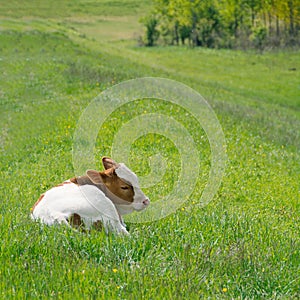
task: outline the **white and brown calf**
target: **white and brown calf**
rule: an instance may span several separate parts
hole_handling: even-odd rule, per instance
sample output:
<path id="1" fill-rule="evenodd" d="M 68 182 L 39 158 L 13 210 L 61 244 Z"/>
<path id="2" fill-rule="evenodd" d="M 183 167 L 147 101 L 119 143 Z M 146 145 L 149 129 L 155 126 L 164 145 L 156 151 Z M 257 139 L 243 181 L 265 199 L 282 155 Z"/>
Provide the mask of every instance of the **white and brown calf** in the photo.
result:
<path id="1" fill-rule="evenodd" d="M 85 229 L 89 229 L 93 226 L 97 227 L 102 224 L 106 232 L 111 231 L 122 234 L 128 234 L 121 216 L 136 211 L 141 211 L 151 204 L 149 200 L 140 189 L 137 176 L 131 170 L 121 163 L 117 163 L 108 157 L 103 157 L 102 162 L 106 171 L 100 172 L 93 170 L 88 170 L 85 176 L 77 177 L 68 180 L 57 186 L 52 188 L 43 194 L 34 205 L 31 211 L 31 215 L 33 219 L 37 219 L 48 225 L 52 225 L 56 223 L 61 223 L 77 227 L 83 225 Z"/>

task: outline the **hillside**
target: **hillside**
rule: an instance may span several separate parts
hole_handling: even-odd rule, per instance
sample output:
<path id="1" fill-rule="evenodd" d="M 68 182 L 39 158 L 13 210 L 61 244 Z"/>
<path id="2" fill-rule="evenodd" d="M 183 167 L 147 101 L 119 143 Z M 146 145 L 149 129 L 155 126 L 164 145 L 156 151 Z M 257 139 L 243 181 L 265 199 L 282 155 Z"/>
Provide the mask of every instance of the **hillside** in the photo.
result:
<path id="1" fill-rule="evenodd" d="M 0 294 L 4 299 L 33 298 L 58 298 L 68 299 L 88 297 L 100 299 L 164 299 L 226 298 L 231 299 L 260 298 L 276 299 L 283 298 L 295 299 L 299 297 L 300 224 L 299 185 L 300 180 L 299 155 L 300 141 L 299 52 L 293 51 L 263 53 L 181 47 L 160 47 L 146 48 L 137 46 L 136 37 L 143 32 L 138 21 L 149 9 L 150 1 L 98 1 L 68 1 L 40 2 L 36 5 L 15 1 L 1 3 L 0 32 L 0 79 L 1 131 L 0 146 L 2 183 L 0 189 L 0 237 L 1 241 Z M 149 76 L 167 78 L 183 83 L 200 93 L 214 110 L 225 135 L 227 160 L 225 172 L 221 186 L 212 200 L 207 206 L 201 196 L 210 176 L 211 158 L 211 140 L 201 126 L 201 122 L 193 117 L 193 111 L 161 99 L 140 99 L 116 109 L 99 130 L 95 146 L 96 163 L 100 170 L 100 156 L 110 155 L 113 150 L 115 134 L 131 120 L 148 114 L 165 115 L 181 124 L 193 139 L 200 163 L 200 172 L 193 191 L 184 204 L 173 213 L 158 221 L 142 223 L 128 222 L 131 237 L 127 239 L 94 231 L 89 234 L 79 233 L 60 226 L 49 227 L 30 221 L 30 209 L 41 193 L 64 180 L 74 176 L 73 139 L 79 119 L 91 101 L 106 89 L 126 80 Z M 173 140 L 156 131 L 132 141 L 129 158 L 130 167 L 141 177 L 149 175 L 161 177 L 160 181 L 143 189 L 153 203 L 165 198 L 173 189 L 183 168 L 182 153 Z M 161 174 L 151 173 L 151 168 L 161 160 Z M 193 153 L 192 145 L 185 144 L 185 151 Z M 132 130 L 133 134 L 141 123 L 136 123 Z"/>

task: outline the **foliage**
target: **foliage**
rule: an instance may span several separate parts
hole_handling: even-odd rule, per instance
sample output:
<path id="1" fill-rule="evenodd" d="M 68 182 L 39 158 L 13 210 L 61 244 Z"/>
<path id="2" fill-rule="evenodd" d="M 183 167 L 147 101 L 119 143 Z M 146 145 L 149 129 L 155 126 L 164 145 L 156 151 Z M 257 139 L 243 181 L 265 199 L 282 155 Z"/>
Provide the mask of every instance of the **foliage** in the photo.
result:
<path id="1" fill-rule="evenodd" d="M 294 0 L 269 1 L 261 0 L 225 0 L 221 1 L 211 0 L 154 0 L 154 5 L 153 12 L 159 16 L 161 23 L 161 31 L 166 35 L 170 35 L 170 44 L 185 44 L 186 38 L 192 46 L 203 46 L 211 48 L 230 47 L 239 47 L 246 48 L 253 46 L 260 49 L 269 46 L 298 46 L 297 38 L 299 34 L 300 22 L 300 0 Z M 251 38 L 254 34 L 255 38 Z M 165 28 L 168 28 L 167 33 Z"/>
<path id="2" fill-rule="evenodd" d="M 154 15 L 150 15 L 141 19 L 141 22 L 145 25 L 146 29 L 145 40 L 145 45 L 148 46 L 154 46 L 155 42 L 158 40 L 159 36 L 159 31 L 157 30 L 158 20 Z"/>
<path id="3" fill-rule="evenodd" d="M 266 42 L 267 35 L 267 31 L 265 27 L 256 27 L 253 31 L 252 37 L 252 41 L 255 47 L 259 49 L 263 49 Z"/>

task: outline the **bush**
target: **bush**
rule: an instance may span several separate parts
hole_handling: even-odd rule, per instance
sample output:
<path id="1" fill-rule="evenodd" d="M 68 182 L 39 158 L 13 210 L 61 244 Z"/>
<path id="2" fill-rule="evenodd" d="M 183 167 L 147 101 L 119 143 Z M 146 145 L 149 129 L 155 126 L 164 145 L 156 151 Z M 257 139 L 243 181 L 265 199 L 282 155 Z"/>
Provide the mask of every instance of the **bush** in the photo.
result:
<path id="1" fill-rule="evenodd" d="M 155 16 L 151 15 L 141 19 L 141 23 L 142 23 L 145 25 L 146 29 L 145 40 L 144 42 L 146 46 L 154 46 L 159 37 L 159 32 L 157 29 L 158 24 L 158 20 Z"/>
<path id="2" fill-rule="evenodd" d="M 267 29 L 264 27 L 256 27 L 258 28 L 254 28 L 251 37 L 250 37 L 253 43 L 254 47 L 260 50 L 263 50 L 266 44 L 267 36 Z"/>

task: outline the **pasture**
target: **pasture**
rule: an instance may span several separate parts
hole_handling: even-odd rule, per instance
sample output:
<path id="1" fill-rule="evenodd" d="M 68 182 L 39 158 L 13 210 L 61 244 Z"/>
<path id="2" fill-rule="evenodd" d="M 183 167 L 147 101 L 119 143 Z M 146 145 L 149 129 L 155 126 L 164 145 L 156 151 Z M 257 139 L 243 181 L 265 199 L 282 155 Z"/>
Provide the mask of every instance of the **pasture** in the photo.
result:
<path id="1" fill-rule="evenodd" d="M 74 299 L 209 299 L 296 299 L 300 297 L 300 205 L 299 200 L 300 164 L 300 118 L 299 51 L 284 51 L 260 53 L 181 47 L 142 48 L 137 46 L 136 37 L 143 32 L 138 20 L 149 9 L 149 0 L 142 6 L 138 0 L 122 1 L 72 1 L 54 1 L 34 6 L 16 0 L 1 4 L 0 19 L 0 129 L 1 176 L 0 199 L 0 294 L 3 299 L 43 298 Z M 211 203 L 203 206 L 199 201 L 208 176 L 210 164 L 210 145 L 203 129 L 179 107 L 156 99 L 143 99 L 128 104 L 114 112 L 100 130 L 97 138 L 95 151 L 100 167 L 100 157 L 111 153 L 114 134 L 129 120 L 147 112 L 167 114 L 185 125 L 196 143 L 201 162 L 201 170 L 195 189 L 183 206 L 174 213 L 158 221 L 146 223 L 129 223 L 130 238 L 123 238 L 94 231 L 89 234 L 78 233 L 62 226 L 49 227 L 30 221 L 30 209 L 42 192 L 74 175 L 72 159 L 73 136 L 79 118 L 89 103 L 101 92 L 119 82 L 145 76 L 163 77 L 179 81 L 198 91 L 212 106 L 223 129 L 227 145 L 227 158 L 225 174 L 221 186 Z M 153 202 L 169 194 L 181 170 L 180 154 L 173 143 L 166 137 L 153 133 L 140 138 L 133 143 L 130 154 L 130 167 L 140 176 L 151 173 L 148 157 L 159 155 L 164 158 L 166 170 L 162 179 L 155 187 L 143 189 Z"/>

